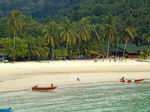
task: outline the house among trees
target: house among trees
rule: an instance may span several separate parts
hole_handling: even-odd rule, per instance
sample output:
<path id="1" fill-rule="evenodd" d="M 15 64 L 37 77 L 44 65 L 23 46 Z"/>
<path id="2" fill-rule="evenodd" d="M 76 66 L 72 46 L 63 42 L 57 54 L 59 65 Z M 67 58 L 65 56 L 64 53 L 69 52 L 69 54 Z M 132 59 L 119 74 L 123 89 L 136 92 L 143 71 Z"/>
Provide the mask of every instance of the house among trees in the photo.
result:
<path id="1" fill-rule="evenodd" d="M 142 54 L 144 51 L 148 49 L 148 46 L 138 46 L 134 44 L 128 44 L 126 47 L 125 51 L 124 50 L 124 45 L 123 44 L 119 44 L 118 46 L 114 48 L 112 47 L 110 50 L 111 55 L 118 56 L 123 56 L 123 52 L 125 52 L 125 55 L 126 58 L 138 58 L 138 56 Z"/>
<path id="2" fill-rule="evenodd" d="M 140 54 L 139 55 L 140 51 L 139 53 L 139 48 L 134 44 L 128 44 L 126 48 L 125 53 L 127 58 L 137 58 Z"/>

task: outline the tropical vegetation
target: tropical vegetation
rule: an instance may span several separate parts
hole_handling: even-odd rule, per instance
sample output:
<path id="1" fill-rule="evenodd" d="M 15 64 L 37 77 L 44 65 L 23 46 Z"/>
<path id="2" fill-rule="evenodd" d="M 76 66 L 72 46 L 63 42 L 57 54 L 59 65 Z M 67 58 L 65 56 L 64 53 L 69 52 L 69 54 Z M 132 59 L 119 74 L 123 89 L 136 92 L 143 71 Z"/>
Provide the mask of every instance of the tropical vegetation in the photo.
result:
<path id="1" fill-rule="evenodd" d="M 110 57 L 112 49 L 116 49 L 117 53 L 117 48 L 120 44 L 124 46 L 124 48 L 122 56 L 125 56 L 126 50 L 129 43 L 134 44 L 138 46 L 147 46 L 142 50 L 144 55 L 148 55 L 150 51 L 150 0 L 1 0 L 0 3 L 0 53 L 7 54 L 9 60 L 14 61 L 44 60 L 65 59 L 75 59 L 83 57 L 88 57 L 88 55 L 96 55 L 104 57 Z"/>

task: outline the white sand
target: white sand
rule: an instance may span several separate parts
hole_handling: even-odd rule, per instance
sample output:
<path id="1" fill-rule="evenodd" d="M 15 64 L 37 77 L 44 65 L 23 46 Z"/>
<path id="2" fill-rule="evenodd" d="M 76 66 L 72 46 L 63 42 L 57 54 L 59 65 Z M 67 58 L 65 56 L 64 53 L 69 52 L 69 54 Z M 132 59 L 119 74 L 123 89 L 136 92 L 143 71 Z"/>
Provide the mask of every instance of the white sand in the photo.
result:
<path id="1" fill-rule="evenodd" d="M 89 60 L 85 61 L 61 61 L 41 62 L 27 62 L 7 63 L 0 63 L 0 92 L 9 91 L 22 90 L 27 89 L 31 89 L 32 85 L 38 84 L 42 86 L 46 86 L 52 82 L 53 83 L 59 87 L 63 85 L 78 84 L 88 83 L 105 82 L 110 82 L 114 81 L 119 82 L 118 79 L 120 79 L 123 75 L 125 78 L 132 79 L 137 79 L 139 78 L 150 79 L 150 63 L 142 62 L 137 62 L 133 60 L 127 60 L 127 62 L 109 62 L 107 61 L 103 62 L 99 61 L 95 63 L 94 62 L 93 60 Z M 77 81 L 76 78 L 79 77 L 81 81 Z"/>

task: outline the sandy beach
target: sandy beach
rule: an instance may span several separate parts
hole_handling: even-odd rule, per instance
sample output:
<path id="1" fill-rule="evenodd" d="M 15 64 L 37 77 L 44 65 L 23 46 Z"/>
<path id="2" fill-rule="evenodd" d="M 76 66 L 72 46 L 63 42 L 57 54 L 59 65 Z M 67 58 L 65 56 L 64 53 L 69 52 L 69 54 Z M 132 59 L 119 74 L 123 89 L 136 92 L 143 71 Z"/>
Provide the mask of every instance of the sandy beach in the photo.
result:
<path id="1" fill-rule="evenodd" d="M 53 61 L 33 62 L 26 62 L 6 63 L 0 63 L 0 92 L 12 91 L 29 89 L 30 90 L 32 86 L 38 84 L 42 86 L 48 86 L 48 84 L 53 83 L 59 87 L 67 85 L 76 84 L 90 83 L 103 82 L 114 82 L 119 83 L 119 79 L 124 76 L 125 78 L 132 79 L 145 78 L 143 79 L 149 80 L 150 78 L 150 63 L 146 62 L 138 62 L 134 60 L 129 60 L 122 62 L 116 62 L 112 61 L 112 62 L 107 61 L 103 62 L 99 60 L 95 63 L 94 60 L 77 60 L 75 61 Z M 76 78 L 80 78 L 81 81 L 77 81 Z"/>

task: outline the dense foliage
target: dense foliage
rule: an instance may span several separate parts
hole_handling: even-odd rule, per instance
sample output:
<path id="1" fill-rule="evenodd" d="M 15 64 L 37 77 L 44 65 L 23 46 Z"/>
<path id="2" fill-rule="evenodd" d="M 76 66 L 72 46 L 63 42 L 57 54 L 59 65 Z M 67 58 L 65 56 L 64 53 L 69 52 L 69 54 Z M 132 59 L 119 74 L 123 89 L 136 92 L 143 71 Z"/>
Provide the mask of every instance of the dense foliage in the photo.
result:
<path id="1" fill-rule="evenodd" d="M 148 46 L 145 51 L 149 53 L 150 37 L 150 0 L 0 0 L 0 53 L 6 53 L 10 60 L 34 60 L 63 58 L 63 59 L 70 58 L 78 58 L 79 55 L 102 55 L 108 57 L 112 48 L 117 48 L 118 44 L 123 43 L 124 47 L 123 56 L 125 56 L 125 51 L 128 43 L 132 43 L 138 46 Z"/>

